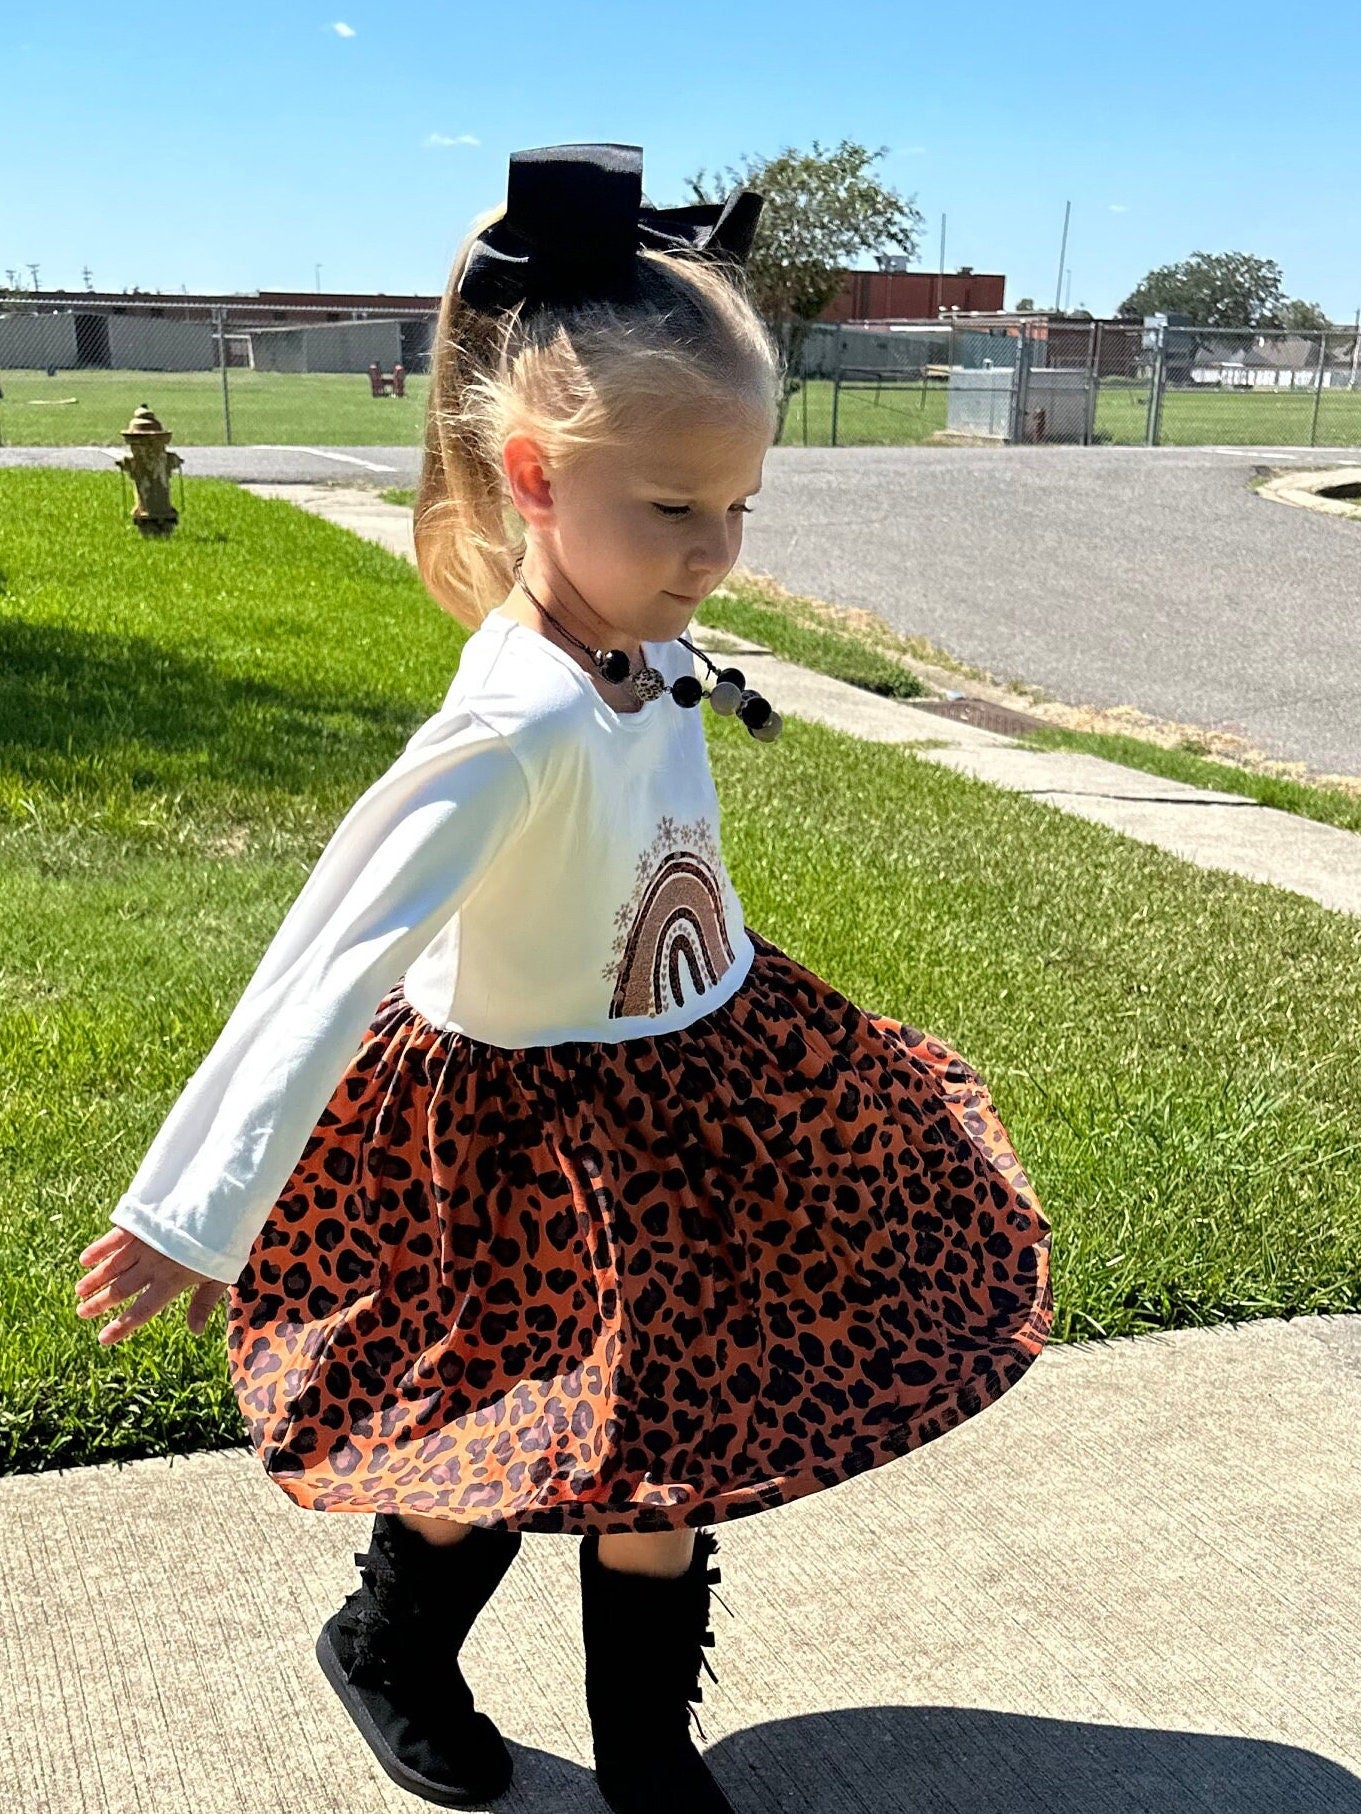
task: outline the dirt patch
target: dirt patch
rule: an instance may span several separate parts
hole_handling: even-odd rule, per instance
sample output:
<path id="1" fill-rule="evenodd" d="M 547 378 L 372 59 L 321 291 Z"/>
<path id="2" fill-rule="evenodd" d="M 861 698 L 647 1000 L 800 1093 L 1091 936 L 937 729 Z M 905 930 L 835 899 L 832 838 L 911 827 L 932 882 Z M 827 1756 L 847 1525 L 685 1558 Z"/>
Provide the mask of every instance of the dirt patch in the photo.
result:
<path id="1" fill-rule="evenodd" d="M 202 848 L 205 855 L 213 859 L 239 857 L 250 849 L 252 842 L 252 826 L 243 822 L 238 822 L 220 831 L 204 841 Z"/>
<path id="2" fill-rule="evenodd" d="M 923 439 L 922 445 L 977 447 L 1000 447 L 1006 445 L 1004 437 L 998 436 L 971 434 L 964 431 L 943 429 L 934 431 Z"/>

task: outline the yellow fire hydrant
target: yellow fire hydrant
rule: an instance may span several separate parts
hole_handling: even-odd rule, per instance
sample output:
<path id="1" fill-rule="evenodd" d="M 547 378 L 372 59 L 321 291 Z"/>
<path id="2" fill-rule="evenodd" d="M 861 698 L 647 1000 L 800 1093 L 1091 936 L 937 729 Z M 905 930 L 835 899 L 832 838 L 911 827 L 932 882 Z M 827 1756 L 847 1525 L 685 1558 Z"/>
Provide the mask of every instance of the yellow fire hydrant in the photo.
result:
<path id="1" fill-rule="evenodd" d="M 138 530 L 147 535 L 169 535 L 178 521 L 178 513 L 171 502 L 170 489 L 171 474 L 183 465 L 181 456 L 167 448 L 171 435 L 145 403 L 135 410 L 128 426 L 122 433 L 129 449 L 129 453 L 115 462 L 119 469 L 132 478 L 137 497 L 131 513 Z"/>

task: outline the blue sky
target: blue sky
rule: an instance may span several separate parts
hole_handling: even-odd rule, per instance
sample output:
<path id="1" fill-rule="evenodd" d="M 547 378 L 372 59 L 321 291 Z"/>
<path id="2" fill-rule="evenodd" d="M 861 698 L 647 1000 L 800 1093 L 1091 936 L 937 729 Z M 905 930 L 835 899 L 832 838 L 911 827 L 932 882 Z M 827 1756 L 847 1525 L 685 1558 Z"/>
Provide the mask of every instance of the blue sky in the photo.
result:
<path id="1" fill-rule="evenodd" d="M 508 153 L 523 146 L 595 139 L 643 144 L 645 192 L 659 206 L 685 201 L 687 174 L 741 168 L 745 159 L 852 138 L 888 150 L 876 171 L 927 217 L 916 264 L 936 268 L 941 212 L 946 213 L 945 264 L 1006 273 L 1008 306 L 1024 295 L 1054 303 L 1065 199 L 1072 202 L 1064 301 L 1108 314 L 1149 268 L 1200 251 L 1242 250 L 1278 260 L 1287 289 L 1349 323 L 1361 303 L 1361 191 L 1356 184 L 1356 60 L 1335 14 L 1209 1 L 1193 9 L 976 4 L 964 10 L 864 0 L 854 8 L 702 2 L 657 10 L 616 0 L 545 5 L 350 4 L 330 13 L 285 0 L 220 7 L 75 3 L 23 7 L 1 3 L 0 274 L 38 264 L 41 287 L 81 287 L 86 264 L 97 288 L 280 289 L 327 289 L 439 292 L 471 216 L 503 197 Z"/>

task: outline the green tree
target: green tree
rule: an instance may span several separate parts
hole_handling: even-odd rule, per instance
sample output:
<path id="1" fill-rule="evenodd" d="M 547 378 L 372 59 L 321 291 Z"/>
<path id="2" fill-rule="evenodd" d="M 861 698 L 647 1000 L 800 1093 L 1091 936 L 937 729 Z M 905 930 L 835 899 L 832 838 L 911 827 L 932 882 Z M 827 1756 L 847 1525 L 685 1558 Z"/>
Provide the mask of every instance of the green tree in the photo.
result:
<path id="1" fill-rule="evenodd" d="M 1279 312 L 1279 325 L 1284 328 L 1297 331 L 1314 331 L 1326 329 L 1331 325 L 1329 317 L 1318 304 L 1299 299 L 1293 299 L 1286 302 Z"/>
<path id="2" fill-rule="evenodd" d="M 1210 254 L 1198 251 L 1185 260 L 1152 270 L 1119 306 L 1116 314 L 1137 319 L 1165 309 L 1182 311 L 1195 325 L 1219 327 L 1279 327 L 1281 310 L 1286 306 L 1280 268 L 1275 262 L 1243 253 Z"/>
<path id="3" fill-rule="evenodd" d="M 815 138 L 810 153 L 789 147 L 766 159 L 746 158 L 741 172 L 728 168 L 725 182 L 708 183 L 704 169 L 688 179 L 693 202 L 719 201 L 735 186 L 750 187 L 765 198 L 747 270 L 753 300 L 775 333 L 785 359 L 786 372 L 780 407 L 780 433 L 799 378 L 803 346 L 812 323 L 841 291 L 846 271 L 857 257 L 894 248 L 910 257 L 917 253 L 924 217 L 912 202 L 878 180 L 871 167 L 889 148 L 873 151 L 848 139 L 826 152 Z"/>

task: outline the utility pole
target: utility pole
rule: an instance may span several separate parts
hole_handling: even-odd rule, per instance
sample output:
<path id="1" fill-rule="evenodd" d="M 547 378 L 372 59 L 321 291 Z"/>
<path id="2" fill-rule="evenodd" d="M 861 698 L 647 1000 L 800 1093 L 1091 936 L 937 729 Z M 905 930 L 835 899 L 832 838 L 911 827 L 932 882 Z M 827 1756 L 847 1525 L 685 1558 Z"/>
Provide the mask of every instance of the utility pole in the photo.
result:
<path id="1" fill-rule="evenodd" d="M 941 216 L 939 251 L 939 273 L 936 302 L 938 315 L 943 306 L 943 279 L 945 268 L 945 250 L 946 216 L 944 211 Z"/>
<path id="2" fill-rule="evenodd" d="M 1062 286 L 1065 263 L 1071 201 L 1067 201 L 1065 205 L 1065 214 L 1059 263 L 1058 284 L 1056 291 L 1055 310 L 1059 311 L 1062 306 Z"/>
<path id="3" fill-rule="evenodd" d="M 315 287 L 318 294 L 321 290 L 320 276 L 321 263 L 315 263 Z"/>
<path id="4" fill-rule="evenodd" d="M 35 263 L 31 263 L 28 267 L 32 275 L 34 292 L 38 292 L 39 284 L 38 276 L 39 266 Z"/>
<path id="5" fill-rule="evenodd" d="M 92 272 L 90 268 L 87 264 L 82 267 L 82 274 L 87 292 L 93 292 Z"/>

